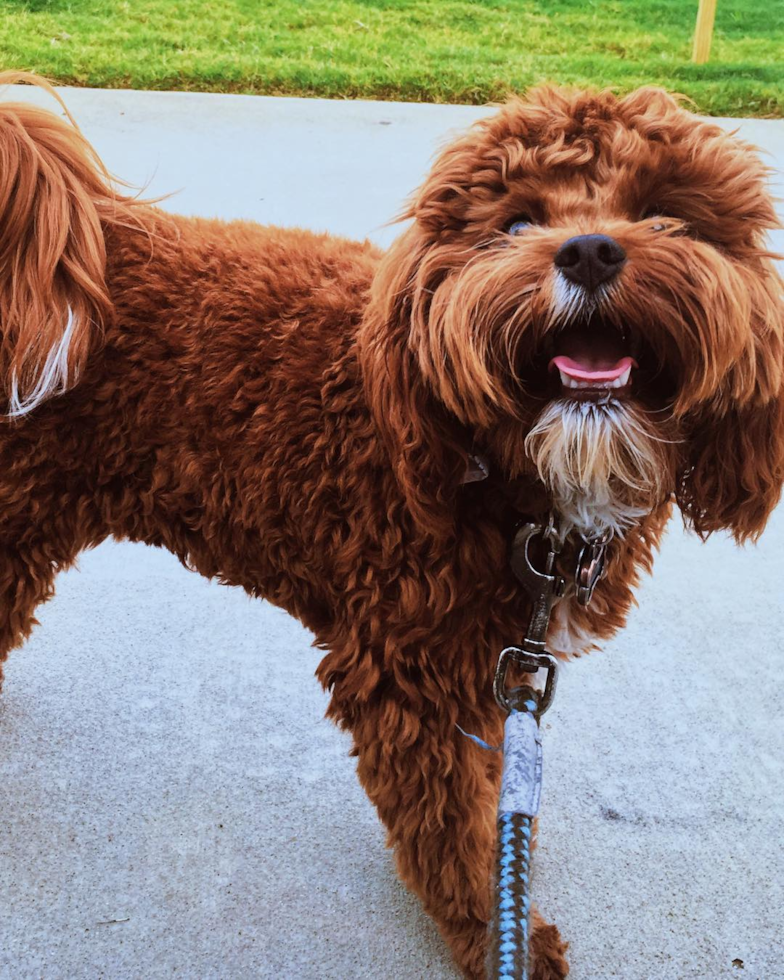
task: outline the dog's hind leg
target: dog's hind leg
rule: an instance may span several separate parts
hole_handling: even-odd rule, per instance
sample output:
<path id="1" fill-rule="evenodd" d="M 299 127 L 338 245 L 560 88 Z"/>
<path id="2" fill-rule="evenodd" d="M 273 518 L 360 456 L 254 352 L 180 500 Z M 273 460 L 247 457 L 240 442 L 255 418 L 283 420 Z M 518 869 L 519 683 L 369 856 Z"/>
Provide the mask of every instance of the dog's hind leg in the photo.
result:
<path id="1" fill-rule="evenodd" d="M 27 515 L 23 526 L 16 526 L 17 534 L 0 537 L 0 688 L 2 684 L 2 665 L 11 650 L 22 644 L 37 623 L 34 613 L 37 607 L 54 595 L 54 580 L 58 572 L 73 563 L 79 550 L 73 528 L 66 529 L 61 515 L 48 511 L 51 520 L 34 522 L 31 514 Z"/>
<path id="2" fill-rule="evenodd" d="M 0 686 L 2 686 L 2 665 L 11 650 L 22 644 L 37 623 L 34 614 L 38 605 L 52 597 L 54 593 L 54 581 L 57 571 L 67 563 L 48 556 L 45 548 L 29 549 L 0 546 Z"/>
<path id="3" fill-rule="evenodd" d="M 27 637 L 35 624 L 34 611 L 39 604 L 52 596 L 53 590 L 54 573 L 49 574 L 21 551 L 8 547 L 0 547 L 0 686 L 2 682 L 2 665 L 11 649 L 21 644 Z"/>

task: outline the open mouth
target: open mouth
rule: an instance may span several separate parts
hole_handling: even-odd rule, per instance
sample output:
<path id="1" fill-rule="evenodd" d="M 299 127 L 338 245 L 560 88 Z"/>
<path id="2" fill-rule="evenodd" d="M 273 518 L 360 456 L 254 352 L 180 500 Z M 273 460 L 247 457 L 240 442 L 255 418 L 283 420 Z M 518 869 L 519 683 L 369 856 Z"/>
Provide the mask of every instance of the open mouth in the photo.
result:
<path id="1" fill-rule="evenodd" d="M 655 328 L 648 324 L 642 326 L 595 313 L 554 330 L 545 330 L 538 346 L 528 350 L 516 370 L 516 376 L 526 394 L 541 402 L 557 399 L 602 403 L 618 402 L 633 399 L 649 410 L 658 410 L 670 404 L 677 395 L 678 386 L 677 351 L 672 351 L 660 341 L 652 342 Z"/>
<path id="2" fill-rule="evenodd" d="M 560 385 L 561 396 L 584 400 L 600 400 L 625 397 L 631 393 L 638 364 L 635 347 L 629 333 L 604 321 L 592 318 L 588 323 L 564 328 L 553 338 L 549 372 Z"/>

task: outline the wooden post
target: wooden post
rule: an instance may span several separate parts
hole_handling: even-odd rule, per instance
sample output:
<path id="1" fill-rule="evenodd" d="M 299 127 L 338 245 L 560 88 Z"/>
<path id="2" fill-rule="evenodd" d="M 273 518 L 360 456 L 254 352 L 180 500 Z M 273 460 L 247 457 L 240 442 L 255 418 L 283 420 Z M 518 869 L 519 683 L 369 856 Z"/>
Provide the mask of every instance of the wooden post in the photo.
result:
<path id="1" fill-rule="evenodd" d="M 697 64 L 705 64 L 709 59 L 717 0 L 699 0 L 699 6 L 695 30 L 692 60 Z"/>

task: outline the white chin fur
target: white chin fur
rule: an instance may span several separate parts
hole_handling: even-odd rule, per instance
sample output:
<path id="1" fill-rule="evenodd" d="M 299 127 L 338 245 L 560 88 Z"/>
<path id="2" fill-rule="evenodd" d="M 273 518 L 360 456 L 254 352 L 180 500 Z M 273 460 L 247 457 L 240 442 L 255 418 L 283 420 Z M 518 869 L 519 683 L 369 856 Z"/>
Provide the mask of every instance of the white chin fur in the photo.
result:
<path id="1" fill-rule="evenodd" d="M 642 517 L 649 513 L 663 497 L 663 482 L 668 469 L 661 445 L 643 412 L 630 403 L 611 400 L 604 402 L 578 401 L 567 398 L 553 401 L 544 409 L 526 439 L 526 448 L 537 468 L 540 478 L 552 494 L 555 507 L 562 519 L 564 534 L 572 527 L 585 536 L 601 534 L 610 531 L 621 536 Z"/>

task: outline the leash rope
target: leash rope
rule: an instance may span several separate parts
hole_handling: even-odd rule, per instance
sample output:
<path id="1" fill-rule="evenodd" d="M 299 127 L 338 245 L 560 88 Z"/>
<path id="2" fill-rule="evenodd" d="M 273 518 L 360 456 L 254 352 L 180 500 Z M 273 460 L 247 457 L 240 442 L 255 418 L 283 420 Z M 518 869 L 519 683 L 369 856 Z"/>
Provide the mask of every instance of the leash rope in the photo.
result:
<path id="1" fill-rule="evenodd" d="M 492 953 L 491 974 L 499 980 L 527 980 L 528 973 L 530 900 L 529 895 L 530 860 L 534 817 L 538 809 L 541 786 L 541 740 L 535 715 L 540 700 L 533 692 L 522 689 L 517 705 L 508 715 L 504 736 L 504 765 L 497 820 L 496 899 L 497 912 L 491 946 Z"/>
<path id="2" fill-rule="evenodd" d="M 530 861 L 534 818 L 538 811 L 541 792 L 542 746 L 538 720 L 540 697 L 532 688 L 525 687 L 514 690 L 515 703 L 506 720 L 504 732 L 504 763 L 497 819 L 496 883 L 496 912 L 491 933 L 489 975 L 496 980 L 527 980 L 529 951 L 530 881 Z"/>
<path id="3" fill-rule="evenodd" d="M 526 524 L 518 530 L 512 546 L 511 567 L 531 596 L 533 607 L 528 629 L 520 647 L 507 647 L 500 653 L 493 684 L 496 701 L 507 713 L 504 729 L 504 761 L 497 819 L 496 908 L 491 934 L 488 971 L 493 980 L 528 980 L 530 897 L 530 865 L 533 823 L 539 808 L 542 774 L 542 746 L 539 720 L 552 703 L 557 677 L 557 661 L 544 647 L 553 605 L 566 593 L 566 583 L 554 567 L 562 544 L 552 515 L 548 525 Z M 577 561 L 575 576 L 575 594 L 580 605 L 587 605 L 603 572 L 605 551 L 609 537 L 585 542 Z M 545 686 L 539 691 L 528 685 L 506 690 L 506 675 L 511 664 L 528 674 L 537 674 L 541 667 L 545 670 Z M 544 574 L 535 568 L 529 555 L 529 543 L 540 535 L 547 545 Z"/>
<path id="4" fill-rule="evenodd" d="M 530 903 L 528 896 L 532 819 L 526 815 L 507 812 L 499 815 L 497 826 L 498 836 L 496 922 L 496 935 L 492 944 L 493 954 L 492 975 L 500 980 L 528 980 L 529 917 Z"/>

